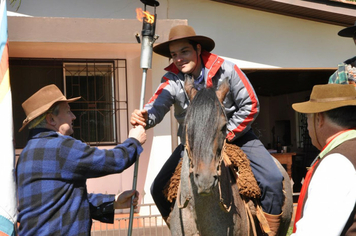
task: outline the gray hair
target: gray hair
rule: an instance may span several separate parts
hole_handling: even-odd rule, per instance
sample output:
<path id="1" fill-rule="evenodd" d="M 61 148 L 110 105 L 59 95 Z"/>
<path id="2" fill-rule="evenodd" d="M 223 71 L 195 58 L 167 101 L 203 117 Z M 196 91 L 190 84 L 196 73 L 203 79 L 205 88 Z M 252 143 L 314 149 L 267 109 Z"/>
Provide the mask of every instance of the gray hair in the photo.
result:
<path id="1" fill-rule="evenodd" d="M 45 128 L 47 124 L 46 118 L 47 114 L 51 114 L 51 113 L 57 116 L 59 113 L 59 106 L 60 102 L 56 103 L 44 113 L 37 117 L 29 123 L 28 129 L 41 128 Z"/>

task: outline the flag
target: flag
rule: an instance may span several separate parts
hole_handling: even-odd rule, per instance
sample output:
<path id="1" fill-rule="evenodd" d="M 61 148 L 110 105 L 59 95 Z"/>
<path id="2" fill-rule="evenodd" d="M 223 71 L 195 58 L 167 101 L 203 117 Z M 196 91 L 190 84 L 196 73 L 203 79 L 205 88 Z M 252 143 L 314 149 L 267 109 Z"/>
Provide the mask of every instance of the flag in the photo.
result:
<path id="1" fill-rule="evenodd" d="M 7 17 L 6 0 L 0 0 L 0 60 L 0 110 L 1 114 L 0 119 L 0 184 L 0 236 L 13 236 L 16 234 L 15 227 L 17 219 L 17 204 L 15 176 L 15 158 L 13 138 L 12 100 L 10 84 L 9 71 L 8 48 Z"/>

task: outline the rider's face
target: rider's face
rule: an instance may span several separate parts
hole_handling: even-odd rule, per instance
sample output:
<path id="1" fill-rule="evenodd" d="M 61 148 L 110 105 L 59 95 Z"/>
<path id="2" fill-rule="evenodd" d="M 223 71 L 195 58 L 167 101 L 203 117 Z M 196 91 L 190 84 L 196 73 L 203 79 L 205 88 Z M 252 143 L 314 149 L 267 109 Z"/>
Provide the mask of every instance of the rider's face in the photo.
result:
<path id="1" fill-rule="evenodd" d="M 197 50 L 195 50 L 188 40 L 180 40 L 170 43 L 169 47 L 171 55 L 173 62 L 179 70 L 180 71 L 185 74 L 191 74 L 195 76 L 200 74 L 200 61 L 201 47 L 198 43 L 197 48 Z"/>

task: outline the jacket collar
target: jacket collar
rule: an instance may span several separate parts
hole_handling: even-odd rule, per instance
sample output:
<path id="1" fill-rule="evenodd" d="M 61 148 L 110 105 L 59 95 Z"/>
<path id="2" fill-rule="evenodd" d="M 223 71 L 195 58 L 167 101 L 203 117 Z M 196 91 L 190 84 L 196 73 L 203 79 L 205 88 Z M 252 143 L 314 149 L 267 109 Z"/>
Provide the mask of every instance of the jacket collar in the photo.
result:
<path id="1" fill-rule="evenodd" d="M 29 132 L 28 140 L 39 137 L 38 135 L 41 133 L 47 133 L 44 135 L 56 133 L 55 131 L 45 128 L 33 128 L 35 129 L 30 129 Z M 41 136 L 42 138 L 42 135 Z"/>

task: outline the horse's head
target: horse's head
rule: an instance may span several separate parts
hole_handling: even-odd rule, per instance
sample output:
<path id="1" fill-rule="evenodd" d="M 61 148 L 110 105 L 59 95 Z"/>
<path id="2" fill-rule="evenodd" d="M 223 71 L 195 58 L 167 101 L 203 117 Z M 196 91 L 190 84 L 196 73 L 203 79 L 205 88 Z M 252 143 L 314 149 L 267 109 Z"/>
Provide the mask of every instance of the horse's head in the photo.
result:
<path id="1" fill-rule="evenodd" d="M 221 152 L 226 134 L 226 128 L 227 120 L 222 103 L 229 89 L 229 84 L 227 79 L 224 80 L 217 90 L 213 88 L 202 89 L 198 91 L 193 86 L 194 81 L 192 78 L 186 77 L 185 82 L 185 90 L 191 101 L 191 103 L 187 111 L 185 122 L 186 147 L 189 157 L 191 160 L 191 171 L 194 177 L 195 184 L 198 188 L 198 194 L 209 194 L 214 186 L 216 186 L 218 179 L 218 171 L 221 159 Z"/>

